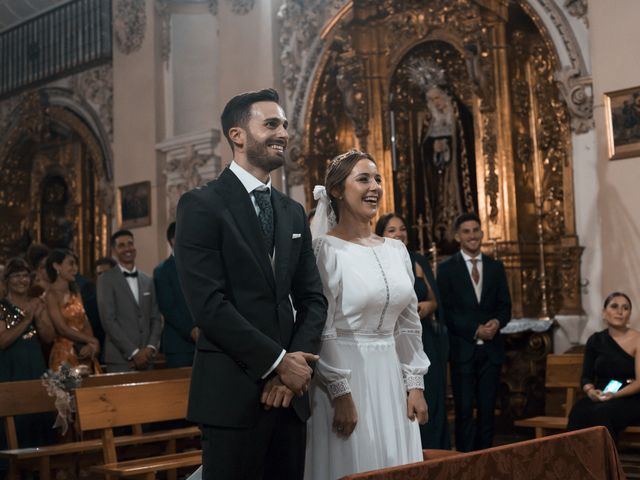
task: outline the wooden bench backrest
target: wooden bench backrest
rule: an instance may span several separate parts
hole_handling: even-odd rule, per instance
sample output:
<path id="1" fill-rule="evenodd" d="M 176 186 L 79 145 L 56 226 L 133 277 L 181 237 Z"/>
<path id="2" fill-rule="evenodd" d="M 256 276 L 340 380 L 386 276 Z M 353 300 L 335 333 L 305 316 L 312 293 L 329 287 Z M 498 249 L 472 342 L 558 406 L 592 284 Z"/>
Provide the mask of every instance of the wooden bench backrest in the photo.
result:
<path id="1" fill-rule="evenodd" d="M 46 388 L 42 385 L 42 380 L 32 380 L 0 383 L 0 416 L 5 417 L 52 411 L 55 411 L 54 399 L 48 395 Z"/>
<path id="2" fill-rule="evenodd" d="M 186 415 L 190 378 L 178 379 L 163 381 L 110 386 L 88 387 L 75 390 L 77 417 L 81 431 L 101 429 L 171 420 L 184 419 Z"/>
<path id="3" fill-rule="evenodd" d="M 7 448 L 12 449 L 19 448 L 16 432 L 14 417 L 20 415 L 24 415 L 37 413 L 56 412 L 54 398 L 49 396 L 41 380 L 33 380 L 9 382 L 0 382 L 0 416 L 4 421 L 7 440 Z M 169 380 L 181 378 L 190 378 L 191 367 L 183 368 L 149 370 L 142 372 L 127 372 L 90 376 L 83 379 L 80 389 L 89 387 Z"/>
<path id="4" fill-rule="evenodd" d="M 191 374 L 191 367 L 182 367 L 184 368 L 159 369 L 155 369 L 143 371 L 121 372 L 117 373 L 110 373 L 99 375 L 92 375 L 83 379 L 81 388 L 101 386 L 117 385 L 135 383 L 143 383 L 170 380 L 184 378 L 190 378 Z"/>
<path id="5" fill-rule="evenodd" d="M 583 354 L 549 354 L 547 357 L 545 386 L 548 388 L 562 388 L 566 389 L 565 395 L 564 410 L 565 416 L 568 416 L 575 401 L 576 392 L 580 387 L 583 359 Z"/>
<path id="6" fill-rule="evenodd" d="M 583 354 L 550 354 L 547 356 L 546 379 L 545 383 L 548 388 L 564 388 L 571 387 L 575 388 L 580 386 L 580 382 L 582 370 L 583 358 Z"/>

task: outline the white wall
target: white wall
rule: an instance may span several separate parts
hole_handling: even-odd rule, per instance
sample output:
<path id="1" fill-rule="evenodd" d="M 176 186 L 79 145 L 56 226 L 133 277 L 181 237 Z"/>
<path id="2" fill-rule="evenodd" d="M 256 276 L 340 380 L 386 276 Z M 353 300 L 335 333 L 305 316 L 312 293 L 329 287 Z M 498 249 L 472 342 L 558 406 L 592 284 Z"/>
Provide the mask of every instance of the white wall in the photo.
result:
<path id="1" fill-rule="evenodd" d="M 600 310 L 604 297 L 613 290 L 620 290 L 629 294 L 636 305 L 631 324 L 640 328 L 640 157 L 613 161 L 608 161 L 603 93 L 640 85 L 640 55 L 637 20 L 640 16 L 640 0 L 589 0 L 589 16 L 592 72 L 594 91 L 594 114 L 596 125 L 597 150 L 593 164 L 585 168 L 574 167 L 581 174 L 575 178 L 576 190 L 590 192 L 590 200 L 587 195 L 580 195 L 585 202 L 576 201 L 576 215 L 589 219 L 580 233 L 580 242 L 588 248 L 584 255 L 592 262 L 600 262 L 601 278 L 591 278 L 590 295 L 598 298 L 598 307 L 590 313 L 589 321 L 583 335 L 583 341 L 592 332 L 602 328 Z M 575 157 L 574 164 L 581 160 Z"/>
<path id="2" fill-rule="evenodd" d="M 153 0 L 146 0 L 146 29 L 144 39 L 140 49 L 127 55 L 123 54 L 114 45 L 113 54 L 113 113 L 114 135 L 113 151 L 114 171 L 114 184 L 117 192 L 120 186 L 143 181 L 151 181 L 151 226 L 132 229 L 137 249 L 137 266 L 144 271 L 150 274 L 160 259 L 160 249 L 166 243 L 162 226 L 164 215 L 164 200 L 158 198 L 159 173 L 157 169 L 157 156 L 154 147 L 164 128 L 161 65 L 159 58 L 154 6 Z M 115 231 L 119 226 L 115 217 L 113 227 Z"/>

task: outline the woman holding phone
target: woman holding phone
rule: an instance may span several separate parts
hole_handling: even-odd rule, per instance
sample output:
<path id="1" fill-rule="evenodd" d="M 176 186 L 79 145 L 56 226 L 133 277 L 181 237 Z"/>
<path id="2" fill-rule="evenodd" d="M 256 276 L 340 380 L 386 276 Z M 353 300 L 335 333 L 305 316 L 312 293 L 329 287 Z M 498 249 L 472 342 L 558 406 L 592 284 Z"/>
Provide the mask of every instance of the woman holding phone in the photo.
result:
<path id="1" fill-rule="evenodd" d="M 604 331 L 594 333 L 588 340 L 585 351 L 581 384 L 586 396 L 575 404 L 569 415 L 568 430 L 574 430 L 599 425 L 605 426 L 616 440 L 620 432 L 630 425 L 640 424 L 640 382 L 638 378 L 640 371 L 640 332 L 629 327 L 629 323 L 632 307 L 630 298 L 622 292 L 613 292 L 605 299 L 603 314 L 607 327 Z"/>

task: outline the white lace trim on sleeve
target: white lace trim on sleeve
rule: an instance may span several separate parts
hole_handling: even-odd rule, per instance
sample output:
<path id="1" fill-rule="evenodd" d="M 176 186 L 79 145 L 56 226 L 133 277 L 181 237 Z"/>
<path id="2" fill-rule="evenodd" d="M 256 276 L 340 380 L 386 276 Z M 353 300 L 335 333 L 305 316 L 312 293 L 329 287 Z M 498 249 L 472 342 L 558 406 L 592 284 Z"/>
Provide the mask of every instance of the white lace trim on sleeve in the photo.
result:
<path id="1" fill-rule="evenodd" d="M 424 380 L 423 376 L 419 375 L 405 375 L 405 384 L 407 391 L 411 390 L 416 389 L 424 390 Z"/>
<path id="2" fill-rule="evenodd" d="M 347 394 L 351 392 L 349 383 L 347 379 L 341 379 L 331 383 L 327 385 L 328 392 L 332 400 L 336 398 Z"/>

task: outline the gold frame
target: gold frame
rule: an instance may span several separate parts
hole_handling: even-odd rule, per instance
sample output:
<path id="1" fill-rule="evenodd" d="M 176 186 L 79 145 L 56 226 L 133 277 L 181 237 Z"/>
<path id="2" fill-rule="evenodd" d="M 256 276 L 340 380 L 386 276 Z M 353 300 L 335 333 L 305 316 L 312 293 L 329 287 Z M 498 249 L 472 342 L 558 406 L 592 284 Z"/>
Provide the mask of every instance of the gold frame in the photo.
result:
<path id="1" fill-rule="evenodd" d="M 127 229 L 142 227 L 151 225 L 151 181 L 144 181 L 131 184 L 125 185 L 119 187 L 118 204 L 117 215 L 118 213 L 118 223 L 120 228 Z M 142 210 L 139 215 L 127 215 L 126 219 L 124 215 L 125 198 L 130 191 L 133 196 L 140 197 Z M 135 208 L 140 208 L 140 206 L 135 206 Z"/>
<path id="2" fill-rule="evenodd" d="M 632 99 L 632 95 L 637 93 L 640 99 L 640 86 L 633 87 L 604 93 L 604 100 L 606 123 L 606 130 L 609 160 L 615 160 L 634 157 L 640 157 L 640 124 L 638 127 L 637 140 L 626 144 L 617 145 L 613 124 L 614 110 L 621 107 L 615 103 L 621 104 L 625 97 Z"/>

